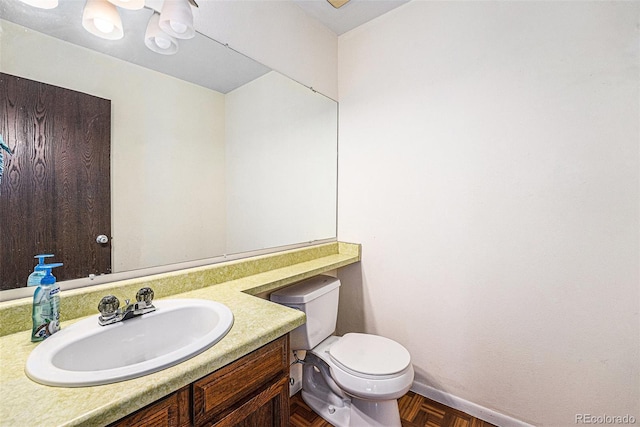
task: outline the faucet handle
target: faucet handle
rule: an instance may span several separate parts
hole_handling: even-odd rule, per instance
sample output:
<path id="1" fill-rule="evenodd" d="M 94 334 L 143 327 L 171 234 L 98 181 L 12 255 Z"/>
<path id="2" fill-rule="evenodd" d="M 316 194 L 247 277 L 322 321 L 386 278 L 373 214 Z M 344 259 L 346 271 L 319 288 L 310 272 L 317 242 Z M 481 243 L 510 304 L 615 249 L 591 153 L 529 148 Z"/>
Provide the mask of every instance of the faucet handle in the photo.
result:
<path id="1" fill-rule="evenodd" d="M 141 302 L 139 301 L 143 301 L 148 305 L 150 305 L 154 297 L 154 292 L 151 288 L 147 287 L 142 287 L 136 294 L 136 301 Z"/>
<path id="2" fill-rule="evenodd" d="M 102 318 L 107 319 L 113 317 L 116 313 L 119 307 L 119 301 L 116 296 L 111 295 L 107 295 L 101 299 L 98 305 L 98 310 L 100 311 Z"/>

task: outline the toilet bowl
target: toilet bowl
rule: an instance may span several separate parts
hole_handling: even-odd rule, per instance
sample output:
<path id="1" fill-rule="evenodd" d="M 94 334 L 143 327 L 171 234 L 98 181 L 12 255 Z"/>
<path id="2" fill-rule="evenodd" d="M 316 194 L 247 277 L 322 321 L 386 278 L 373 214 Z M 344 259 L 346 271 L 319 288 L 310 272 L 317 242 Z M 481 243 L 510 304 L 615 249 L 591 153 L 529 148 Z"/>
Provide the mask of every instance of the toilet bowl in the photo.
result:
<path id="1" fill-rule="evenodd" d="M 343 337 L 331 336 L 307 353 L 304 363 L 303 376 L 302 398 L 313 410 L 335 426 L 339 427 L 354 426 L 401 426 L 397 403 L 397 399 L 406 393 L 412 385 L 414 374 L 408 352 L 401 346 L 393 341 L 380 336 L 364 334 L 347 334 Z M 346 353 L 354 346 L 358 346 L 360 351 Z M 393 354 L 393 350 L 404 350 L 405 354 Z M 328 368 L 323 370 L 322 363 Z"/>
<path id="2" fill-rule="evenodd" d="M 298 362 L 303 363 L 302 398 L 315 412 L 336 427 L 366 426 L 371 427 L 401 427 L 397 399 L 406 393 L 412 385 L 414 374 L 409 352 L 400 344 L 382 336 L 358 333 L 348 333 L 341 337 L 333 335 L 337 317 L 339 279 L 327 276 L 319 276 L 275 292 L 271 296 L 272 301 L 304 311 L 308 322 L 290 333 L 291 349 L 296 350 L 306 350 L 306 356 Z"/>

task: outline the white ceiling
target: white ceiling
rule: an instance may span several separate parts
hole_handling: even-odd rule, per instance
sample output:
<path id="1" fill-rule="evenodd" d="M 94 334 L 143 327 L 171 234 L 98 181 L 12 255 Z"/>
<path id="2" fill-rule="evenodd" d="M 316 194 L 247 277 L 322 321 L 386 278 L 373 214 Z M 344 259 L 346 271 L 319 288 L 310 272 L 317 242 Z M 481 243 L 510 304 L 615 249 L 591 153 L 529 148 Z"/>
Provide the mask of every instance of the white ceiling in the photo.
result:
<path id="1" fill-rule="evenodd" d="M 409 1 L 410 0 L 351 0 L 339 9 L 335 9 L 325 0 L 291 0 L 297 5 L 307 14 L 319 21 L 338 35 L 342 34 L 379 16 Z"/>

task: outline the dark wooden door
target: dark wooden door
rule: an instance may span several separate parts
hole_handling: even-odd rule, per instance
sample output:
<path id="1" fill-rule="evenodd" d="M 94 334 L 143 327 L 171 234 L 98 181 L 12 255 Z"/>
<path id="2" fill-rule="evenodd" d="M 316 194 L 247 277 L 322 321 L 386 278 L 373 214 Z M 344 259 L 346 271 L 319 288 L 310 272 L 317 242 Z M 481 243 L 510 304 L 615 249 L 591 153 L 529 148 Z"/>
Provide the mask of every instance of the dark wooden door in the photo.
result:
<path id="1" fill-rule="evenodd" d="M 35 265 L 34 254 L 53 253 L 55 262 L 63 262 L 64 266 L 55 270 L 54 275 L 61 281 L 111 272 L 110 179 L 110 126 L 111 108 L 109 100 L 7 74 L 0 73 L 0 134 L 15 154 L 4 154 L 4 172 L 0 182 L 0 290 L 26 286 L 27 278 Z M 99 245 L 95 240 L 98 235 L 109 236 L 109 243 Z"/>

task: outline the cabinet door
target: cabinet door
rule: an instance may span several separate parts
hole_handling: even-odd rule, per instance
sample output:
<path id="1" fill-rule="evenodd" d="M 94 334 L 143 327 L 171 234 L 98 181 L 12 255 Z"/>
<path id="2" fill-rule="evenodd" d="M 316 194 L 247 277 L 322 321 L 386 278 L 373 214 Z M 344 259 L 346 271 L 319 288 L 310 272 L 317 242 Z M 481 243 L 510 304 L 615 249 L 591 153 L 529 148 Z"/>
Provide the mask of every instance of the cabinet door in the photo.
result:
<path id="1" fill-rule="evenodd" d="M 190 386 L 187 386 L 168 396 L 110 425 L 109 427 L 185 427 L 191 425 L 190 408 Z"/>
<path id="2" fill-rule="evenodd" d="M 284 377 L 288 387 L 289 361 L 288 335 L 276 340 L 247 355 L 235 362 L 193 383 L 193 407 L 194 421 L 196 425 L 205 425 L 222 420 L 237 409 L 256 397 L 256 393 L 262 394 L 265 387 L 273 388 Z"/>
<path id="3" fill-rule="evenodd" d="M 209 425 L 216 427 L 285 427 L 289 425 L 289 382 L 288 377 L 284 377 L 279 380 L 259 393 L 254 397 L 231 412 L 218 422 Z"/>

